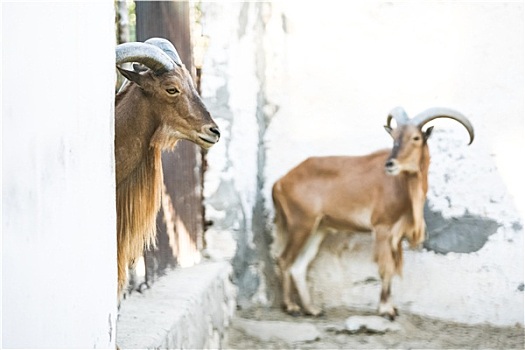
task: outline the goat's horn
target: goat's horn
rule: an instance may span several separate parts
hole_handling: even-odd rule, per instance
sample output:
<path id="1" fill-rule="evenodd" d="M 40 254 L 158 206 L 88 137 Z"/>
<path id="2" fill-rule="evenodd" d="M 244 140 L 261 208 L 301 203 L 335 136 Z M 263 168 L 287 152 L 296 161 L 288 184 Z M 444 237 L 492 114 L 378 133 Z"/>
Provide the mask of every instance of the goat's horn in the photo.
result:
<path id="1" fill-rule="evenodd" d="M 390 123 L 393 117 L 396 121 L 398 125 L 402 124 L 406 124 L 410 121 L 409 120 L 408 116 L 405 111 L 402 107 L 397 107 L 393 109 L 392 109 L 389 114 L 387 118 L 387 127 L 391 127 Z"/>
<path id="2" fill-rule="evenodd" d="M 437 118 L 449 118 L 457 121 L 463 125 L 467 130 L 469 134 L 470 138 L 469 146 L 473 142 L 474 138 L 474 129 L 472 125 L 468 119 L 464 115 L 457 111 L 451 109 L 445 108 L 430 108 L 420 113 L 410 120 L 411 124 L 417 125 L 420 129 L 427 123 Z"/>
<path id="3" fill-rule="evenodd" d="M 156 72 L 168 71 L 174 69 L 175 65 L 171 58 L 161 49 L 156 46 L 138 42 L 134 42 L 130 43 L 124 43 L 116 46 L 116 65 L 128 62 L 136 62 L 141 63 Z"/>
<path id="4" fill-rule="evenodd" d="M 182 66 L 182 62 L 175 47 L 174 46 L 169 40 L 162 38 L 158 38 L 154 37 L 156 38 L 151 38 L 145 41 L 145 43 L 149 44 L 154 45 L 162 49 L 178 66 Z"/>

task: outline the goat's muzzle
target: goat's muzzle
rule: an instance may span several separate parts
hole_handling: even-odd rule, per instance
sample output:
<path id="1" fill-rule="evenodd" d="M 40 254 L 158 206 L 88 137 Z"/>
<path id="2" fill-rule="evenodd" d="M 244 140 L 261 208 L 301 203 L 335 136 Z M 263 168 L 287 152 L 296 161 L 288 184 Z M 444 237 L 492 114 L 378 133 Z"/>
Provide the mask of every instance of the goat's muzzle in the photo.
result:
<path id="1" fill-rule="evenodd" d="M 394 176 L 399 174 L 400 172 L 399 164 L 398 163 L 396 159 L 389 158 L 386 162 L 385 165 L 385 171 L 387 175 L 391 175 Z"/>
<path id="2" fill-rule="evenodd" d="M 200 139 L 204 142 L 205 148 L 209 148 L 210 147 L 219 141 L 220 137 L 220 131 L 216 124 L 208 124 L 204 126 L 201 128 L 202 132 L 198 134 L 199 139 Z"/>

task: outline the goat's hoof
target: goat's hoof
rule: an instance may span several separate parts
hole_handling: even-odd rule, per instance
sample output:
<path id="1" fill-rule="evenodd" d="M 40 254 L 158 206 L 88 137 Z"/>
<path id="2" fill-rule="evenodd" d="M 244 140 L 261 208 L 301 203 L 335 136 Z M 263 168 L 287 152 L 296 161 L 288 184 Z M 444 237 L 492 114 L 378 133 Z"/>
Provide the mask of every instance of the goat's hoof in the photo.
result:
<path id="1" fill-rule="evenodd" d="M 397 308 L 393 306 L 390 304 L 381 304 L 379 308 L 379 315 L 391 321 L 394 321 L 395 319 L 399 314 Z"/>
<path id="2" fill-rule="evenodd" d="M 380 316 L 391 321 L 394 321 L 397 316 L 399 316 L 399 312 L 398 312 L 397 308 L 393 307 L 392 309 L 388 311 L 384 311 L 380 313 Z"/>
<path id="3" fill-rule="evenodd" d="M 136 291 L 142 294 L 143 292 L 144 291 L 150 288 L 150 286 L 148 282 L 142 282 L 136 289 Z"/>
<path id="4" fill-rule="evenodd" d="M 301 311 L 299 310 L 286 310 L 287 314 L 293 317 L 298 317 L 302 315 Z"/>
<path id="5" fill-rule="evenodd" d="M 311 306 L 307 308 L 305 308 L 305 314 L 311 316 L 315 317 L 319 317 L 324 315 L 324 310 L 316 306 Z"/>
<path id="6" fill-rule="evenodd" d="M 301 309 L 297 304 L 291 303 L 293 304 L 288 304 L 284 305 L 284 309 L 286 313 L 294 317 L 300 316 L 301 314 Z"/>

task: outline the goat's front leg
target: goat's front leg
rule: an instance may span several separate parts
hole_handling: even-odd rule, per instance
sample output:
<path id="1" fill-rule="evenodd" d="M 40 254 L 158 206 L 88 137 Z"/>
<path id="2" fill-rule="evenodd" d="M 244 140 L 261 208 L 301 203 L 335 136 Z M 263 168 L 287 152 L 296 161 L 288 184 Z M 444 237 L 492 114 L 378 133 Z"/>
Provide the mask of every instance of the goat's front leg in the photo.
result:
<path id="1" fill-rule="evenodd" d="M 381 279 L 381 288 L 379 308 L 378 311 L 380 315 L 393 321 L 398 314 L 397 308 L 393 304 L 391 297 L 391 281 L 396 272 L 401 268 L 402 258 L 401 242 L 397 242 L 397 244 L 393 244 L 392 237 L 388 230 L 380 228 L 376 230 L 375 255 L 375 261 L 377 262 Z"/>
<path id="2" fill-rule="evenodd" d="M 392 321 L 399 315 L 397 308 L 393 304 L 391 297 L 391 280 L 392 276 L 381 276 L 382 281 L 382 285 L 380 297 L 380 301 L 378 311 L 379 315 L 388 319 Z"/>

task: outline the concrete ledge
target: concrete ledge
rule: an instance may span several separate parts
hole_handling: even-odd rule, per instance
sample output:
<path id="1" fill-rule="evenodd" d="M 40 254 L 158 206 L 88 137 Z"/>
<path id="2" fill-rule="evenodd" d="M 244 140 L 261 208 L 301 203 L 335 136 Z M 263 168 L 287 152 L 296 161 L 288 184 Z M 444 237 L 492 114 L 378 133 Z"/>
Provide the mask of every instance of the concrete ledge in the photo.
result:
<path id="1" fill-rule="evenodd" d="M 122 302 L 117 327 L 117 345 L 122 349 L 198 349 L 221 348 L 223 343 L 227 328 L 235 311 L 236 289 L 230 280 L 231 266 L 228 262 L 206 262 L 193 267 L 176 269 L 157 281 L 151 289 L 147 290 L 142 294 L 134 293 Z"/>

